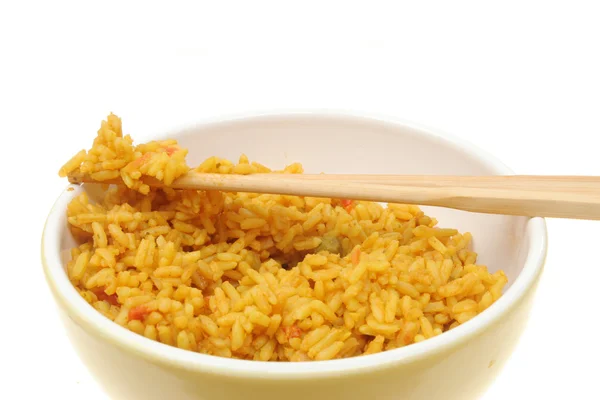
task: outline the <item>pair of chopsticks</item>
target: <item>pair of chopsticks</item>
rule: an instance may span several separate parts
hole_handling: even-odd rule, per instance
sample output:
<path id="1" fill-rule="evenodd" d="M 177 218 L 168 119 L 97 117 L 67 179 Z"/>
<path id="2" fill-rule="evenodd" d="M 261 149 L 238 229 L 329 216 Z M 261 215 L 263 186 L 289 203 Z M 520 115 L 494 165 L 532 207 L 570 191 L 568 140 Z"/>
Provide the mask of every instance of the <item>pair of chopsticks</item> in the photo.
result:
<path id="1" fill-rule="evenodd" d="M 600 220 L 600 177 L 572 176 L 446 176 L 420 175 L 387 175 L 273 174 L 231 175 L 190 172 L 175 181 L 170 187 L 177 189 L 212 190 L 320 197 L 437 206 L 482 213 L 545 217 Z M 70 183 L 94 183 L 88 175 L 74 174 L 69 176 Z M 155 187 L 161 186 L 159 180 L 144 178 L 144 182 Z M 120 179 L 96 183 L 124 184 Z"/>

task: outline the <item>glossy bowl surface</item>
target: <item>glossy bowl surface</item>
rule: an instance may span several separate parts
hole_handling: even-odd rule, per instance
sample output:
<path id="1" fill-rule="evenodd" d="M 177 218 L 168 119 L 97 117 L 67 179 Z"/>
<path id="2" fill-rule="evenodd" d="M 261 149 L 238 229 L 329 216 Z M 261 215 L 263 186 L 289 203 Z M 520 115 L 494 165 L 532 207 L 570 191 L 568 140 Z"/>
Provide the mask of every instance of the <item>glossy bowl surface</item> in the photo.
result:
<path id="1" fill-rule="evenodd" d="M 45 274 L 71 342 L 85 364 L 112 399 L 179 399 L 183 400 L 244 399 L 276 400 L 367 399 L 476 399 L 486 390 L 510 355 L 525 326 L 547 251 L 546 225 L 544 219 L 470 213 L 440 208 L 424 207 L 425 211 L 439 220 L 440 225 L 474 233 L 474 250 L 479 253 L 479 260 L 493 271 L 503 269 L 510 280 L 503 296 L 490 308 L 469 322 L 437 337 L 393 351 L 341 360 L 299 363 L 270 363 L 227 359 L 184 351 L 146 339 L 118 326 L 98 313 L 79 296 L 67 278 L 64 267 L 74 243 L 67 228 L 65 211 L 68 201 L 85 189 L 93 199 L 98 194 L 94 186 L 83 186 L 64 191 L 49 214 L 42 239 L 42 260 Z M 329 113 L 300 112 L 296 113 L 248 116 L 198 124 L 164 135 L 176 139 L 189 150 L 188 163 L 193 166 L 212 154 L 235 160 L 243 152 L 251 159 L 276 168 L 297 161 L 302 162 L 307 173 L 362 173 L 495 175 L 512 174 L 509 169 L 490 155 L 455 137 L 396 120 Z"/>

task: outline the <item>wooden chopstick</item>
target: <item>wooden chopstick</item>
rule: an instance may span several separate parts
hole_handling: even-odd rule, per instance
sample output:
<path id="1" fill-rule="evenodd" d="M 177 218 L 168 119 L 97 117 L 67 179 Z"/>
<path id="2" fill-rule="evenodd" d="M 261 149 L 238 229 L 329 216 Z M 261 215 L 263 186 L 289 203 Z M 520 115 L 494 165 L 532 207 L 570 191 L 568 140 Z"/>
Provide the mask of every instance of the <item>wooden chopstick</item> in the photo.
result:
<path id="1" fill-rule="evenodd" d="M 213 190 L 338 198 L 384 202 L 437 206 L 481 213 L 600 220 L 600 177 L 572 176 L 449 176 L 355 175 L 262 174 L 246 175 L 230 175 L 190 172 L 174 181 L 170 188 L 181 189 Z M 69 175 L 71 183 L 96 182 L 87 175 Z M 161 187 L 161 182 L 152 178 L 144 177 L 144 182 L 154 187 Z M 95 183 L 124 184 L 120 179 Z"/>

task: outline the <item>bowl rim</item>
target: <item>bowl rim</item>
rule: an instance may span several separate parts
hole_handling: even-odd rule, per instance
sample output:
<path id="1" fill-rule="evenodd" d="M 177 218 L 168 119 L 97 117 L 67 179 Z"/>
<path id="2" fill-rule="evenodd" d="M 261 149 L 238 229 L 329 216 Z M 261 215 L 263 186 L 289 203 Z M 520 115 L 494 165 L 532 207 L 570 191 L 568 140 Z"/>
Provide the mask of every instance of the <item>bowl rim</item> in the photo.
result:
<path id="1" fill-rule="evenodd" d="M 308 379 L 338 377 L 342 375 L 366 373 L 410 363 L 450 350 L 479 335 L 517 306 L 522 298 L 531 290 L 542 271 L 547 253 L 547 232 L 545 218 L 528 218 L 525 230 L 529 240 L 528 253 L 522 270 L 503 296 L 484 312 L 469 322 L 439 336 L 409 346 L 370 355 L 337 360 L 297 362 L 293 363 L 251 361 L 226 358 L 188 351 L 147 339 L 116 324 L 93 309 L 77 292 L 67 277 L 61 261 L 60 246 L 60 235 L 55 234 L 66 221 L 64 210 L 69 202 L 81 189 L 70 184 L 56 200 L 46 220 L 42 235 L 41 250 L 42 265 L 47 282 L 59 307 L 65 309 L 69 318 L 86 331 L 124 350 L 155 363 L 169 365 L 180 369 L 211 374 L 258 379 Z M 394 128 L 408 128 L 408 134 L 436 140 L 465 153 L 490 167 L 498 174 L 515 174 L 509 168 L 493 156 L 467 141 L 439 130 L 393 117 L 344 111 L 316 110 L 264 112 L 221 117 L 175 127 L 169 134 L 181 134 L 199 127 L 216 127 L 223 124 L 296 119 L 334 119 L 338 122 L 358 122 L 384 125 Z"/>

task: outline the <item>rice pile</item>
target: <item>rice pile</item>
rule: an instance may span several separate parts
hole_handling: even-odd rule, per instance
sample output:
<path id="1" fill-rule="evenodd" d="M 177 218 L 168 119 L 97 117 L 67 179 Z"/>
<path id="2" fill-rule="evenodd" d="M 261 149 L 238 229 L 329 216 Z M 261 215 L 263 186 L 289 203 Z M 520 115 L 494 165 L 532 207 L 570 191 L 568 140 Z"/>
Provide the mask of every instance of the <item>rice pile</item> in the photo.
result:
<path id="1" fill-rule="evenodd" d="M 73 250 L 67 268 L 70 279 L 82 297 L 107 318 L 141 336 L 183 349 L 226 357 L 266 361 L 297 361 L 324 360 L 364 355 L 401 347 L 431 338 L 470 320 L 498 299 L 508 279 L 501 270 L 493 274 L 476 262 L 477 254 L 470 250 L 471 234 L 437 226 L 437 222 L 413 205 L 390 204 L 386 207 L 370 202 L 275 195 L 149 188 L 144 182 L 145 175 L 158 179 L 167 186 L 190 169 L 185 162 L 186 151 L 170 140 L 134 146 L 131 137 L 123 136 L 120 118 L 111 114 L 102 124 L 90 151 L 82 150 L 60 169 L 60 176 L 83 172 L 100 181 L 121 177 L 125 185 L 108 188 L 102 202 L 94 205 L 84 193 L 70 203 L 67 210 L 71 232 L 82 244 Z M 237 164 L 212 156 L 196 169 L 202 172 L 234 173 L 245 174 L 272 171 L 242 155 Z M 277 173 L 302 173 L 302 166 L 296 163 Z"/>

